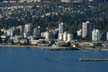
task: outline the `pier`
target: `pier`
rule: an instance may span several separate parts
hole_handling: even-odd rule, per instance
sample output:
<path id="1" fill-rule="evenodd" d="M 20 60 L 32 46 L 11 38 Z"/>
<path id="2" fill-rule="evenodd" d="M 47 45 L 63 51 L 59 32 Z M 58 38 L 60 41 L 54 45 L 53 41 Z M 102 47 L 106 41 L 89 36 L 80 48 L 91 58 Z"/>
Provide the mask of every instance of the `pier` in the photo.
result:
<path id="1" fill-rule="evenodd" d="M 80 61 L 108 61 L 108 58 L 80 58 Z"/>

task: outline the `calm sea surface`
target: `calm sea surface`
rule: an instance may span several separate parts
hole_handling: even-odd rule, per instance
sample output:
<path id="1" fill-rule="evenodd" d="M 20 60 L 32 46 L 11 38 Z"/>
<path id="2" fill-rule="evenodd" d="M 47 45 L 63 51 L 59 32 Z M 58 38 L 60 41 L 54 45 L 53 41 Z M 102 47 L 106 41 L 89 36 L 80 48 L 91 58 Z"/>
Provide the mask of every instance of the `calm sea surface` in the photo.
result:
<path id="1" fill-rule="evenodd" d="M 49 51 L 44 49 L 28 48 L 14 48 L 4 47 L 0 47 L 0 72 L 108 72 L 108 62 L 82 62 L 78 59 L 84 57 L 85 59 L 85 57 L 89 58 L 87 57 L 94 58 L 92 57 L 99 58 L 108 58 L 108 52 L 106 51 Z"/>

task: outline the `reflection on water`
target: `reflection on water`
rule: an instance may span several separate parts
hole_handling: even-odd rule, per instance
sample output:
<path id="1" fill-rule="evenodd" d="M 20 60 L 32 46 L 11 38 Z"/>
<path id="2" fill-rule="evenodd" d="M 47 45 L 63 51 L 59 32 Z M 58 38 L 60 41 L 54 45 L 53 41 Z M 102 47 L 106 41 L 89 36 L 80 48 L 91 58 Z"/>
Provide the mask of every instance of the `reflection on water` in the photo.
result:
<path id="1" fill-rule="evenodd" d="M 108 52 L 106 51 L 49 51 L 45 49 L 26 48 L 11 48 L 1 47 L 0 50 L 0 72 L 106 72 L 107 70 L 108 62 L 82 62 L 78 59 L 87 57 L 92 58 L 108 58 Z"/>

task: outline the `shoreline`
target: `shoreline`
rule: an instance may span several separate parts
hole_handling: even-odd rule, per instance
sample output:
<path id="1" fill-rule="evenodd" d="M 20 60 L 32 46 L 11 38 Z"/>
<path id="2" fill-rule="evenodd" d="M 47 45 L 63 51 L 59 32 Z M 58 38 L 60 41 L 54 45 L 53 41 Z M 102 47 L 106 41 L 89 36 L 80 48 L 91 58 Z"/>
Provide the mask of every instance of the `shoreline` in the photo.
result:
<path id="1" fill-rule="evenodd" d="M 53 47 L 51 46 L 47 47 L 39 46 L 27 45 L 0 45 L 0 47 L 12 47 L 10 48 L 15 47 L 28 48 L 35 48 L 42 49 L 55 50 L 61 50 L 72 49 L 76 49 L 77 51 L 77 48 L 65 47 Z"/>
<path id="2" fill-rule="evenodd" d="M 27 45 L 1 45 L 0 43 L 0 47 L 8 47 L 13 48 L 14 47 L 27 48 L 36 48 L 41 49 L 54 50 L 84 50 L 93 51 L 91 50 L 96 51 L 108 51 L 108 49 L 104 48 L 92 48 L 88 47 L 84 48 L 77 48 L 65 47 L 49 47 L 51 46 L 47 47 L 39 46 Z"/>

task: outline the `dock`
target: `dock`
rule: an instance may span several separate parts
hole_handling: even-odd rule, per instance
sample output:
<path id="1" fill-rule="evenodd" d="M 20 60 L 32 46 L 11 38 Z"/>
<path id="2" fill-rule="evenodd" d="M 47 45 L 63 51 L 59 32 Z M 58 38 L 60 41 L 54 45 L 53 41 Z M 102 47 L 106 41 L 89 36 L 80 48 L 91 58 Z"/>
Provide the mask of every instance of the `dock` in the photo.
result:
<path id="1" fill-rule="evenodd" d="M 80 58 L 80 61 L 108 61 L 108 58 Z"/>

